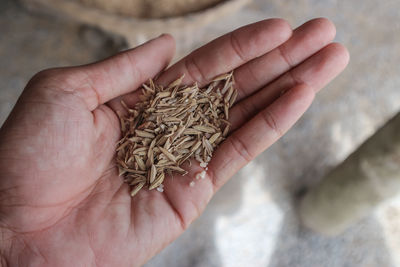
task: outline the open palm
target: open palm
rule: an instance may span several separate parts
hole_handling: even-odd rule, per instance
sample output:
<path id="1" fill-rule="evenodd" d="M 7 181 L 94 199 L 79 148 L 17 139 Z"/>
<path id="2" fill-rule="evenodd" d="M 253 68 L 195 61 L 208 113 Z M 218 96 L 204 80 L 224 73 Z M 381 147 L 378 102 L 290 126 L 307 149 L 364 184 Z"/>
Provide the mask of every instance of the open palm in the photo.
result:
<path id="1" fill-rule="evenodd" d="M 312 20 L 293 31 L 284 20 L 272 19 L 246 26 L 219 38 L 199 49 L 166 70 L 174 52 L 174 42 L 171 36 L 164 35 L 137 48 L 120 54 L 101 62 L 79 67 L 46 70 L 38 74 L 30 81 L 8 119 L 0 131 L 0 258 L 0 264 L 14 266 L 140 266 L 183 232 L 193 220 L 200 215 L 215 192 L 237 171 L 273 143 L 291 127 L 312 102 L 314 94 L 344 69 L 348 61 L 348 53 L 343 46 L 331 42 L 335 34 L 334 26 L 326 19 Z M 190 167 L 188 176 L 182 177 L 178 175 L 165 181 L 165 192 L 142 190 L 134 198 L 130 197 L 129 188 L 118 175 L 114 161 L 115 147 L 121 133 L 116 111 L 123 111 L 120 102 L 121 98 L 131 106 L 137 101 L 139 92 L 135 91 L 143 82 L 161 72 L 157 82 L 165 84 L 185 73 L 184 83 L 206 85 L 213 77 L 234 69 L 238 98 L 231 112 L 232 132 L 216 151 L 210 164 L 206 179 L 196 181 L 196 186 L 189 188 L 189 183 L 200 168 L 194 164 Z"/>

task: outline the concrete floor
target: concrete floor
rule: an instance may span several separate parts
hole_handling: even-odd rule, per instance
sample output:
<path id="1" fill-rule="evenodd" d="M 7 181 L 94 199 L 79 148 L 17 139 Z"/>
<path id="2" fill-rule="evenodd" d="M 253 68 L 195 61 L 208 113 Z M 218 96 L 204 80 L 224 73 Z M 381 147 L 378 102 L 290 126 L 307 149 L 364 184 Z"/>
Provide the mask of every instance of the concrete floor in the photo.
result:
<path id="1" fill-rule="evenodd" d="M 296 212 L 296 198 L 299 192 L 316 183 L 332 168 L 340 162 L 381 125 L 400 110 L 400 78 L 398 74 L 400 58 L 400 2 L 395 0 L 376 1 L 370 0 L 341 1 L 337 0 L 306 0 L 270 1 L 255 0 L 238 14 L 221 18 L 218 22 L 199 30 L 192 41 L 181 47 L 180 54 L 238 26 L 269 17 L 284 17 L 295 27 L 310 18 L 324 16 L 330 18 L 337 26 L 337 41 L 344 43 L 350 49 L 351 61 L 347 70 L 320 93 L 312 107 L 288 134 L 240 172 L 218 193 L 202 216 L 182 236 L 149 262 L 146 267 L 256 266 L 270 267 L 293 266 L 305 267 L 314 266 L 344 267 L 378 266 L 383 267 L 400 266 L 400 198 L 390 200 L 370 215 L 337 237 L 329 238 L 321 236 L 301 227 Z M 11 0 L 2 0 L 0 4 L 0 70 L 0 123 L 4 120 L 30 76 L 43 68 L 86 63 L 109 55 L 124 47 L 123 41 L 91 28 L 46 17 L 27 14 Z"/>

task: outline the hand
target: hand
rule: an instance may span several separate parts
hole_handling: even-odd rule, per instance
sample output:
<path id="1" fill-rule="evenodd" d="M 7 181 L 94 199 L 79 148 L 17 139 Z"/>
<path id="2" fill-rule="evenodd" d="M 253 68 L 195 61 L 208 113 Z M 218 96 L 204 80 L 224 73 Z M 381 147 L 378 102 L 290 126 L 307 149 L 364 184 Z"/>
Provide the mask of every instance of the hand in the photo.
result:
<path id="1" fill-rule="evenodd" d="M 84 66 L 46 70 L 34 76 L 27 86 L 0 132 L 0 254 L 5 266 L 140 266 L 176 238 L 198 217 L 217 190 L 242 167 L 271 145 L 289 129 L 308 108 L 317 92 L 344 69 L 348 61 L 348 53 L 342 45 L 331 42 L 335 34 L 334 26 L 326 19 L 312 20 L 293 31 L 284 20 L 272 19 L 246 26 L 219 38 L 199 49 L 161 73 L 157 82 L 165 84 L 185 73 L 184 82 L 205 85 L 215 76 L 233 70 L 238 91 L 238 99 L 231 111 L 232 132 L 216 151 L 210 164 L 206 179 L 197 181 L 193 188 L 188 185 L 200 166 L 192 165 L 188 176 L 165 180 L 165 192 L 142 190 L 132 199 L 129 194 L 129 188 L 118 175 L 114 162 L 115 146 L 120 137 L 120 125 L 115 111 L 122 110 L 120 103 L 121 97 L 131 106 L 138 100 L 139 91 L 135 91 L 139 86 L 165 69 L 173 56 L 175 43 L 170 35 L 164 35 L 143 45 L 100 62 Z"/>

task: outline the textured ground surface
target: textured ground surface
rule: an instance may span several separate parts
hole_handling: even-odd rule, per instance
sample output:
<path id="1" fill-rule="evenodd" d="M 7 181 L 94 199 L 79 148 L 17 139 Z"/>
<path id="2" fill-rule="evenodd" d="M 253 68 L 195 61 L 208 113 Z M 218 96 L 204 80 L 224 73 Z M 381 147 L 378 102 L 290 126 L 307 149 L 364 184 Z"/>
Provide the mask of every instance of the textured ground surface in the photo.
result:
<path id="1" fill-rule="evenodd" d="M 252 4 L 238 14 L 223 18 L 217 23 L 197 32 L 195 36 L 185 47 L 195 47 L 229 30 L 250 22 L 269 17 L 285 17 L 294 27 L 313 17 L 326 16 L 337 24 L 337 40 L 345 44 L 350 50 L 351 62 L 347 70 L 321 93 L 312 107 L 290 133 L 239 173 L 219 192 L 200 219 L 196 221 L 184 235 L 148 263 L 146 267 L 256 266 L 270 267 L 293 266 L 325 266 L 329 267 L 356 266 L 378 266 L 383 267 L 400 266 L 400 199 L 388 201 L 374 213 L 335 238 L 326 238 L 301 227 L 295 210 L 296 196 L 300 190 L 317 182 L 322 176 L 343 159 L 382 124 L 400 109 L 400 79 L 399 73 L 400 51 L 400 2 L 395 0 L 377 2 L 373 0 L 340 1 L 334 0 L 302 0 L 298 1 L 254 0 Z M 29 77 L 41 69 L 49 67 L 85 63 L 113 53 L 123 46 L 120 40 L 115 41 L 103 33 L 71 23 L 67 23 L 48 18 L 28 15 L 9 0 L 2 0 L 0 6 L 0 123 L 4 120 Z"/>

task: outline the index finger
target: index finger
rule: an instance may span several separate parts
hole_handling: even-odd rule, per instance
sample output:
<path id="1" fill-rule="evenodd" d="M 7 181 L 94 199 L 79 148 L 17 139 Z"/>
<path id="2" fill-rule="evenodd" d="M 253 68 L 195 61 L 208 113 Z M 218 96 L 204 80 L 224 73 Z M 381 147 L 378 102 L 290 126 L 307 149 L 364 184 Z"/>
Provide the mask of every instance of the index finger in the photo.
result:
<path id="1" fill-rule="evenodd" d="M 87 65 L 67 68 L 61 70 L 59 79 L 73 89 L 73 92 L 83 99 L 89 110 L 93 111 L 100 105 L 105 103 L 119 96 L 124 95 L 135 90 L 142 84 L 154 76 L 167 67 L 174 54 L 175 48 L 175 42 L 172 36 L 164 34 L 137 47 L 120 53 L 104 60 Z"/>

